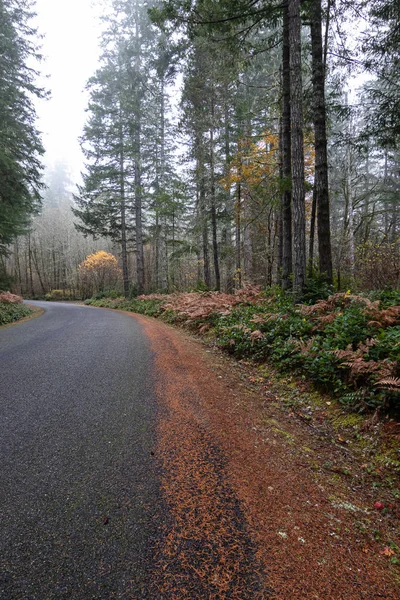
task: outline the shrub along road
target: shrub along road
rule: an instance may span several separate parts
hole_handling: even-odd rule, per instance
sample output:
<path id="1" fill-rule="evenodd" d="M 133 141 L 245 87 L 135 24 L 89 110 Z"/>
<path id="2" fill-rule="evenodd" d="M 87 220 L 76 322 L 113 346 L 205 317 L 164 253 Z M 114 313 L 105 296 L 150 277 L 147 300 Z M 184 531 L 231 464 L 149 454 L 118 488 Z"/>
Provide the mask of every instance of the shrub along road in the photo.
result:
<path id="1" fill-rule="evenodd" d="M 240 379 L 229 362 L 219 357 L 216 365 L 198 344 L 165 325 L 144 317 L 68 304 L 35 303 L 47 310 L 41 318 L 0 331 L 0 375 L 2 468 L 0 597 L 8 600 L 150 598 L 157 600 L 222 599 L 353 599 L 394 598 L 396 592 L 381 543 L 371 541 L 353 529 L 355 515 L 359 523 L 373 517 L 357 495 L 347 505 L 338 498 L 338 484 L 313 477 L 301 448 L 293 447 L 293 436 L 262 412 L 258 395 L 240 387 Z"/>

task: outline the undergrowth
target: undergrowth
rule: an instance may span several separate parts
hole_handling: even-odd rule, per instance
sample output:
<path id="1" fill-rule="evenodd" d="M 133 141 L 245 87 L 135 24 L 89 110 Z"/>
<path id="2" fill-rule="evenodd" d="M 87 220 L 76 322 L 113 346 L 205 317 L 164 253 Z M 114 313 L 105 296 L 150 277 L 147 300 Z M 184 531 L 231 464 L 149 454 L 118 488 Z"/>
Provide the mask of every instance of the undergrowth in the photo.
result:
<path id="1" fill-rule="evenodd" d="M 105 308 L 116 309 L 143 314 L 148 316 L 157 317 L 161 315 L 163 311 L 161 307 L 163 302 L 156 300 L 139 300 L 137 299 L 127 300 L 123 298 L 102 298 L 100 299 L 91 299 L 85 300 L 84 304 Z"/>
<path id="2" fill-rule="evenodd" d="M 134 300 L 114 299 L 88 300 L 87 304 L 130 311 L 161 318 L 169 323 L 178 323 L 212 335 L 219 347 L 239 358 L 247 357 L 262 361 L 269 360 L 282 371 L 298 372 L 311 380 L 318 389 L 329 393 L 351 410 L 363 411 L 375 409 L 400 414 L 400 293 L 395 291 L 374 292 L 367 296 L 339 293 L 311 304 L 295 305 L 290 297 L 280 293 L 268 294 L 253 289 L 231 296 L 214 292 L 142 296 Z"/>
<path id="3" fill-rule="evenodd" d="M 16 303 L 4 302 L 0 301 L 0 326 L 14 322 L 32 314 L 32 310 L 26 306 L 20 303 Z"/>

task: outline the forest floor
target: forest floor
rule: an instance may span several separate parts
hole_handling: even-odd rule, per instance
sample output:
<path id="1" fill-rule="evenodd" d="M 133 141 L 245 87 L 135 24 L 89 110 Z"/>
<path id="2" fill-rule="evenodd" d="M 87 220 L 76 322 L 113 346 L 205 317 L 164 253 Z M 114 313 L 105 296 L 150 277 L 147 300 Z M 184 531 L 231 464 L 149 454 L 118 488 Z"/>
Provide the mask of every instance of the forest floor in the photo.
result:
<path id="1" fill-rule="evenodd" d="M 399 597 L 400 572 L 399 497 L 394 476 L 385 467 L 378 468 L 373 460 L 374 449 L 357 447 L 350 417 L 347 422 L 340 412 L 335 425 L 330 399 L 306 390 L 294 381 L 277 377 L 269 367 L 235 360 L 211 345 L 204 347 L 203 341 L 148 317 L 135 315 L 152 341 L 158 378 L 158 392 L 161 402 L 157 453 L 164 474 L 163 487 L 175 525 L 168 533 L 159 554 L 159 572 L 170 575 L 159 579 L 159 598 L 256 598 L 342 600 Z M 239 503 L 237 510 L 245 516 L 246 532 L 232 531 L 232 520 L 223 512 L 237 509 L 224 506 L 225 489 L 232 490 Z M 242 545 L 227 544 L 226 539 L 246 534 L 251 538 L 252 571 L 246 574 Z M 387 435 L 399 438 L 399 426 L 392 421 L 380 426 L 371 421 L 369 428 L 387 427 Z M 186 589 L 186 595 L 176 591 L 177 564 L 179 568 L 179 590 Z M 219 547 L 217 560 L 206 549 Z M 223 465 L 223 477 L 215 465 L 216 461 Z M 261 582 L 257 592 L 254 577 Z"/>

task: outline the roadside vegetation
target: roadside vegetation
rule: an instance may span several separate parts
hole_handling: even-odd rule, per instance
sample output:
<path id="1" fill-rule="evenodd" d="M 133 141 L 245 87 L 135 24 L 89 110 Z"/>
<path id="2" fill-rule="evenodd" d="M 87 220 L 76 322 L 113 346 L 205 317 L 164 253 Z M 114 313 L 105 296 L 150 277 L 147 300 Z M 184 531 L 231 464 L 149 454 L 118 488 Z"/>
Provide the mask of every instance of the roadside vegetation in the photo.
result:
<path id="1" fill-rule="evenodd" d="M 0 292 L 0 326 L 18 321 L 32 314 L 34 312 L 30 308 L 22 303 L 22 298 L 8 292 Z"/>
<path id="2" fill-rule="evenodd" d="M 267 361 L 284 373 L 296 373 L 300 378 L 309 380 L 319 390 L 332 396 L 346 409 L 361 413 L 375 411 L 377 415 L 389 414 L 398 417 L 400 413 L 400 291 L 386 291 L 360 295 L 349 291 L 328 295 L 315 301 L 310 293 L 310 299 L 302 304 L 294 304 L 291 296 L 279 290 L 264 292 L 254 287 L 243 289 L 232 295 L 215 292 L 186 293 L 165 295 L 155 294 L 131 299 L 103 297 L 99 294 L 85 303 L 95 306 L 120 309 L 160 318 L 169 323 L 183 325 L 213 340 L 218 347 L 241 359 L 253 359 L 260 363 Z"/>

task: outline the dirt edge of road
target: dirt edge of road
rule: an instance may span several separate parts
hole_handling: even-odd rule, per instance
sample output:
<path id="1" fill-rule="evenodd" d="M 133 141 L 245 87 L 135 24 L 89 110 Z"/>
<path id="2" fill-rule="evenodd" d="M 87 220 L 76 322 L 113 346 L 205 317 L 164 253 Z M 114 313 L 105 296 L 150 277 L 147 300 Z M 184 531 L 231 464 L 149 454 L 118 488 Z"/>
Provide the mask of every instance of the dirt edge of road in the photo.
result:
<path id="1" fill-rule="evenodd" d="M 189 338 L 186 333 L 147 317 L 132 315 L 142 324 L 153 345 L 156 367 L 162 384 L 158 390 L 161 403 L 159 434 L 159 450 L 166 475 L 164 489 L 170 503 L 180 507 L 183 479 L 175 460 L 184 446 L 186 459 L 198 451 L 185 437 L 185 419 L 200 424 L 222 456 L 228 485 L 239 500 L 254 548 L 253 566 L 260 565 L 259 578 L 265 577 L 262 590 L 249 596 L 225 591 L 230 587 L 220 571 L 221 586 L 210 598 L 259 598 L 340 600 L 384 598 L 388 600 L 398 596 L 396 559 L 399 541 L 396 537 L 397 518 L 394 510 L 383 512 L 374 508 L 374 498 L 371 491 L 365 487 L 357 459 L 346 446 L 335 442 L 321 429 L 315 429 L 291 413 L 285 415 L 278 408 L 279 398 L 268 396 L 268 390 L 247 385 L 243 380 L 243 372 L 237 362 L 216 351 L 205 349 L 203 343 Z M 194 578 L 215 590 L 215 579 L 209 579 L 216 570 L 202 565 Z M 173 548 L 182 547 L 176 540 L 169 549 L 170 563 L 177 560 L 181 565 L 186 556 L 174 555 Z M 174 598 L 196 597 L 177 589 Z M 224 571 L 232 575 L 236 567 L 231 566 Z"/>

